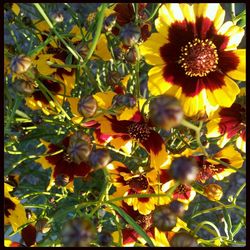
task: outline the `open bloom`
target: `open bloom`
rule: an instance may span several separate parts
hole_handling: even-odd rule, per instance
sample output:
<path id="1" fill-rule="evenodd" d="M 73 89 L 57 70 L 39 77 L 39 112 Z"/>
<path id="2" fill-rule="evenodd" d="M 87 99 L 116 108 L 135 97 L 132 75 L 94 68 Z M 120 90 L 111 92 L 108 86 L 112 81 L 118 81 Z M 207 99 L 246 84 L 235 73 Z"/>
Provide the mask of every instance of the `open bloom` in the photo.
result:
<path id="1" fill-rule="evenodd" d="M 83 161 L 79 163 L 73 162 L 68 153 L 68 149 L 70 137 L 65 137 L 63 141 L 58 145 L 54 144 L 41 140 L 47 149 L 46 154 L 48 156 L 43 156 L 36 160 L 36 162 L 40 163 L 44 169 L 51 167 L 52 169 L 51 177 L 49 185 L 46 190 L 50 190 L 56 183 L 56 180 L 72 192 L 74 191 L 74 187 L 73 182 L 75 177 L 85 177 L 91 171 L 91 167 L 87 163 Z"/>
<path id="2" fill-rule="evenodd" d="M 117 188 L 116 192 L 111 195 L 114 197 L 119 197 L 131 195 L 136 194 L 163 194 L 163 192 L 160 192 L 156 184 L 152 182 L 152 179 L 148 178 L 147 173 L 134 173 L 130 171 L 128 167 L 120 162 L 114 161 L 107 166 L 113 185 Z M 139 213 L 145 215 L 149 214 L 154 209 L 156 204 L 168 204 L 171 200 L 167 197 L 160 197 L 152 196 L 150 197 L 132 198 L 128 198 L 124 200 L 125 203 L 133 207 L 134 210 L 138 210 Z"/>
<path id="3" fill-rule="evenodd" d="M 182 228 L 188 231 L 190 230 L 187 227 L 186 223 L 177 217 L 177 222 L 175 227 L 170 231 L 163 232 L 159 231 L 156 227 L 153 226 L 152 219 L 152 213 L 145 215 L 140 214 L 138 211 L 133 210 L 133 207 L 128 205 L 123 201 L 122 200 L 121 207 L 129 216 L 133 218 L 138 225 L 145 231 L 155 246 L 161 247 L 165 247 L 170 246 L 169 242 L 171 239 L 175 234 L 177 232 Z M 133 246 L 138 242 L 143 245 L 145 246 L 146 245 L 146 241 L 131 227 L 127 227 L 127 228 L 122 229 L 122 246 Z M 112 235 L 113 237 L 113 241 L 118 243 L 119 241 L 119 233 L 115 231 Z"/>
<path id="4" fill-rule="evenodd" d="M 246 117 L 246 109 L 239 104 L 235 103 L 229 108 L 222 108 L 213 114 L 210 120 L 207 124 L 207 130 L 208 128 L 207 136 L 209 138 L 222 136 L 218 142 L 218 146 L 223 147 L 232 137 L 237 136 L 236 145 L 241 151 L 245 152 L 246 140 L 246 125 L 245 121 Z"/>
<path id="5" fill-rule="evenodd" d="M 10 192 L 15 188 L 10 185 L 6 183 L 4 183 L 4 224 L 11 224 L 12 227 L 14 232 L 16 232 L 18 228 L 19 227 L 27 223 L 28 221 L 26 217 L 26 214 L 25 209 L 18 198 L 11 195 Z"/>
<path id="6" fill-rule="evenodd" d="M 240 91 L 238 86 L 233 79 L 245 81 L 245 50 L 237 48 L 244 34 L 244 29 L 235 25 L 230 21 L 224 23 L 225 12 L 219 4 L 215 3 L 209 4 L 163 4 L 159 10 L 159 15 L 155 22 L 155 26 L 158 33 L 153 33 L 147 41 L 141 45 L 141 52 L 145 57 L 147 63 L 154 66 L 148 73 L 149 77 L 148 86 L 149 90 L 153 95 L 157 95 L 165 93 L 175 96 L 181 101 L 184 111 L 187 116 L 194 116 L 199 112 L 205 109 L 208 114 L 216 107 L 220 106 L 225 107 L 230 107 L 235 100 Z"/>
<path id="7" fill-rule="evenodd" d="M 134 140 L 138 142 L 140 146 L 142 146 L 150 155 L 151 166 L 157 168 L 158 168 L 166 162 L 167 158 L 167 154 L 164 142 L 162 138 L 157 132 L 153 130 L 152 126 L 144 120 L 140 114 L 140 119 L 136 121 L 130 120 L 118 120 L 115 116 L 104 116 L 96 120 L 101 124 L 100 129 L 102 133 L 116 137 L 116 143 L 111 144 L 119 149 L 122 146 L 128 143 L 128 141 Z"/>

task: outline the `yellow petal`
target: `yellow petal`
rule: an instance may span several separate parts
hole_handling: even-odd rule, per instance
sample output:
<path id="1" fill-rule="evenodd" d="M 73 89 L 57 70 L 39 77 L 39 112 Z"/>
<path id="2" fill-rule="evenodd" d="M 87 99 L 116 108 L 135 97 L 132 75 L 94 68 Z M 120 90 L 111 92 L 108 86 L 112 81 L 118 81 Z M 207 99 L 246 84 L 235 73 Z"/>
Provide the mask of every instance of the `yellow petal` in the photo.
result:
<path id="1" fill-rule="evenodd" d="M 153 65 L 160 65 L 165 64 L 164 60 L 161 57 L 160 52 L 160 48 L 164 46 L 167 42 L 166 38 L 165 38 L 159 33 L 153 33 L 144 43 L 140 45 L 140 50 L 141 54 L 145 57 L 145 60 L 148 64 Z"/>
<path id="2" fill-rule="evenodd" d="M 74 116 L 80 117 L 82 116 L 78 111 L 78 103 L 80 99 L 81 98 L 72 97 L 68 97 L 70 98 L 67 98 L 68 103 L 69 101 L 71 111 Z"/>
<path id="3" fill-rule="evenodd" d="M 116 138 L 112 140 L 111 139 L 110 145 L 111 145 L 115 148 L 119 150 L 121 149 L 126 153 L 129 155 L 131 154 L 132 148 L 132 141 L 130 140 L 124 140 L 120 137 Z"/>
<path id="4" fill-rule="evenodd" d="M 231 71 L 227 72 L 227 76 L 228 75 L 234 79 L 242 81 L 246 81 L 246 50 L 244 49 L 239 49 L 232 52 L 239 58 L 239 63 L 236 69 Z"/>
<path id="5" fill-rule="evenodd" d="M 239 136 L 236 141 L 236 145 L 238 149 L 239 149 L 243 152 L 246 153 L 246 141 L 243 140 L 241 136 Z"/>
<path id="6" fill-rule="evenodd" d="M 18 16 L 20 12 L 20 6 L 19 8 L 18 4 L 14 3 L 13 4 L 11 8 L 13 12 L 14 12 L 16 16 Z"/>
<path id="7" fill-rule="evenodd" d="M 200 3 L 202 4 L 199 3 L 195 4 L 194 5 L 194 11 L 196 16 L 199 17 L 204 17 L 208 18 L 212 21 L 216 19 L 214 18 L 220 19 L 219 16 L 223 14 L 220 8 L 218 7 L 220 7 L 219 3 L 205 3 L 207 4 Z M 218 17 L 217 18 L 217 12 L 219 12 L 218 15 Z"/>
<path id="8" fill-rule="evenodd" d="M 206 125 L 207 127 L 207 134 L 206 134 L 208 138 L 217 137 L 221 135 L 219 128 L 219 123 L 221 119 L 222 118 L 218 118 L 210 120 Z"/>
<path id="9" fill-rule="evenodd" d="M 105 34 L 101 34 L 97 44 L 96 47 L 95 51 L 95 55 L 99 57 L 105 61 L 107 61 L 111 59 L 112 59 L 112 57 L 110 51 L 108 49 L 108 44 L 107 39 Z"/>
<path id="10" fill-rule="evenodd" d="M 224 76 L 224 78 L 225 86 L 220 87 L 222 88 L 215 89 L 212 93 L 209 91 L 206 92 L 210 94 L 208 96 L 209 101 L 212 105 L 216 105 L 217 104 L 223 107 L 230 107 L 234 102 L 236 98 L 237 94 L 239 94 L 240 90 L 237 84 L 230 78 L 226 76 Z"/>
<path id="11" fill-rule="evenodd" d="M 190 22 L 195 23 L 195 21 L 196 17 L 195 17 L 193 5 L 181 3 L 180 6 L 180 7 L 185 18 L 187 22 Z"/>
<path id="12" fill-rule="evenodd" d="M 158 95 L 163 94 L 172 86 L 170 83 L 166 82 L 163 76 L 163 71 L 164 67 L 162 66 L 156 66 L 149 70 L 148 75 L 149 77 L 148 82 L 148 86 L 149 92 L 153 95 Z"/>
<path id="13" fill-rule="evenodd" d="M 95 94 L 93 96 L 97 102 L 98 106 L 99 107 L 103 109 L 108 109 L 112 105 L 112 101 L 113 97 L 117 94 L 116 93 L 111 91 L 106 91 L 108 92 L 98 92 Z"/>

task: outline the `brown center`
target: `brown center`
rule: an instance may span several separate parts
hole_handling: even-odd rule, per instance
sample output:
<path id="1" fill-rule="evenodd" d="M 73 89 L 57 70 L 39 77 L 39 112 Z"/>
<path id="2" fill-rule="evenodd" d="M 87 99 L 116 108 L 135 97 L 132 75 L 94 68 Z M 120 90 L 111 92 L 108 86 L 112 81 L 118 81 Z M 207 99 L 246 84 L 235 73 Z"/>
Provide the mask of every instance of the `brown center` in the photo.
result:
<path id="1" fill-rule="evenodd" d="M 142 142 L 148 139 L 150 135 L 150 130 L 146 123 L 133 123 L 135 124 L 131 124 L 128 128 L 128 132 L 130 136 L 134 139 L 139 140 L 137 141 Z"/>
<path id="2" fill-rule="evenodd" d="M 185 74 L 191 77 L 201 77 L 205 76 L 209 73 L 216 70 L 218 62 L 218 56 L 216 46 L 212 43 L 214 42 L 207 40 L 209 39 L 203 40 L 201 40 L 197 38 L 194 39 L 194 40 L 181 48 L 181 54 L 179 58 L 178 64 L 183 68 L 184 68 Z"/>
<path id="3" fill-rule="evenodd" d="M 138 191 L 146 190 L 148 187 L 148 182 L 146 177 L 144 176 L 138 176 L 140 177 L 135 177 L 130 180 L 129 181 L 129 185 L 133 190 Z"/>
<path id="4" fill-rule="evenodd" d="M 144 215 L 138 214 L 140 215 L 136 216 L 135 220 L 139 226 L 141 226 L 145 231 L 149 229 L 152 225 L 152 214 Z"/>

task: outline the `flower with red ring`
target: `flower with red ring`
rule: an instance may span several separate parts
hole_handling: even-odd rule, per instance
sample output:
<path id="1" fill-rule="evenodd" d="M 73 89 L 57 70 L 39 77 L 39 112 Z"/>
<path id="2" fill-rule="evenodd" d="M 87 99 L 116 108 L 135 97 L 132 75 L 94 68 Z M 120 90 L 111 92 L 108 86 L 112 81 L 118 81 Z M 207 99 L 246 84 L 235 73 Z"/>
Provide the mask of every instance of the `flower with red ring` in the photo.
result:
<path id="1" fill-rule="evenodd" d="M 154 66 L 149 72 L 148 89 L 154 95 L 167 94 L 172 95 L 180 100 L 185 114 L 191 117 L 202 111 L 206 110 L 207 114 L 220 106 L 225 107 L 231 107 L 240 91 L 239 87 L 233 79 L 238 80 L 245 81 L 245 49 L 236 49 L 244 35 L 244 29 L 235 25 L 230 21 L 223 24 L 225 13 L 219 3 L 195 4 L 191 5 L 182 3 L 171 3 L 169 4 L 164 4 L 160 7 L 158 17 L 155 22 L 156 29 L 159 33 L 153 33 L 147 41 L 140 46 L 141 52 L 147 63 Z"/>

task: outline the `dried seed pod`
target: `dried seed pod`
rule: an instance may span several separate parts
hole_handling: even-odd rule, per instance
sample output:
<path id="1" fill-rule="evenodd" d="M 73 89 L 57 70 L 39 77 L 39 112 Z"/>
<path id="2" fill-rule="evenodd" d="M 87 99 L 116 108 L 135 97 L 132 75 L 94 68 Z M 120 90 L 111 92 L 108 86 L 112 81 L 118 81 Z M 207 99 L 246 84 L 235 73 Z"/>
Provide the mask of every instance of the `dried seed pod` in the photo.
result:
<path id="1" fill-rule="evenodd" d="M 163 205 L 156 208 L 153 213 L 153 223 L 155 227 L 161 231 L 167 231 L 172 230 L 175 226 L 177 221 L 177 217 L 175 213 L 173 213 L 169 206 Z"/>
<path id="2" fill-rule="evenodd" d="M 28 96 L 33 94 L 35 90 L 34 84 L 32 82 L 28 81 L 21 80 L 17 80 L 14 85 L 15 89 L 19 92 L 23 94 Z"/>
<path id="3" fill-rule="evenodd" d="M 172 201 L 169 205 L 169 209 L 170 208 L 172 212 L 176 214 L 176 216 L 181 217 L 184 215 L 185 211 L 183 203 L 177 200 Z"/>
<path id="4" fill-rule="evenodd" d="M 167 129 L 165 130 L 169 130 L 173 127 L 175 127 L 180 124 L 183 117 L 183 112 L 180 104 L 177 98 L 173 97 L 174 96 L 163 95 L 159 95 L 151 100 L 149 106 L 149 118 L 153 124 L 157 127 Z"/>
<path id="5" fill-rule="evenodd" d="M 170 241 L 170 246 L 173 247 L 197 247 L 198 245 L 197 241 L 193 236 L 186 232 L 179 232 L 175 234 Z"/>
<path id="6" fill-rule="evenodd" d="M 189 183 L 195 180 L 198 174 L 199 170 L 197 164 L 197 163 L 194 159 L 186 157 L 181 157 L 174 159 L 170 167 L 170 172 L 173 178 L 177 180 L 179 180 L 183 183 Z"/>
<path id="7" fill-rule="evenodd" d="M 116 48 L 115 47 L 113 51 L 114 53 L 114 59 L 117 60 L 123 61 L 124 59 L 124 53 L 123 53 L 121 48 L 117 47 Z"/>
<path id="8" fill-rule="evenodd" d="M 98 242 L 100 245 L 101 246 L 109 246 L 113 239 L 110 233 L 106 232 L 102 232 L 98 234 Z"/>
<path id="9" fill-rule="evenodd" d="M 55 181 L 55 185 L 59 187 L 62 187 L 66 186 L 69 182 L 69 176 L 68 176 L 64 174 L 60 174 L 56 176 Z"/>
<path id="10" fill-rule="evenodd" d="M 104 31 L 106 31 L 110 32 L 115 25 L 116 23 L 117 16 L 114 14 L 112 14 L 108 16 L 104 21 Z"/>
<path id="11" fill-rule="evenodd" d="M 92 148 L 91 141 L 89 136 L 79 131 L 78 131 L 71 136 L 70 135 L 69 146 L 68 144 L 67 152 L 71 160 L 76 163 L 79 164 L 82 162 L 86 162 L 87 161 L 90 154 Z"/>
<path id="12" fill-rule="evenodd" d="M 82 97 L 80 100 L 78 104 L 78 112 L 84 116 L 85 117 L 90 117 L 94 115 L 97 109 L 97 103 L 94 97 L 91 95 L 92 96 Z"/>
<path id="13" fill-rule="evenodd" d="M 223 194 L 223 190 L 221 186 L 217 184 L 209 184 L 204 187 L 204 192 L 208 199 L 212 201 L 218 201 L 222 198 Z"/>
<path id="14" fill-rule="evenodd" d="M 38 232 L 40 232 L 44 234 L 50 231 L 51 227 L 51 225 L 47 223 L 48 221 L 48 219 L 44 218 L 42 218 L 38 220 L 35 225 L 37 233 Z"/>
<path id="15" fill-rule="evenodd" d="M 74 218 L 66 223 L 63 227 L 62 230 L 62 236 L 61 234 L 63 246 L 68 247 L 86 247 L 90 246 L 90 243 L 94 240 L 96 233 L 96 231 L 92 223 L 88 220 L 84 218 Z"/>
<path id="16" fill-rule="evenodd" d="M 15 57 L 14 57 L 11 62 L 11 70 L 15 73 L 20 74 L 26 72 L 31 65 L 32 62 L 30 58 L 24 55 L 20 55 Z"/>
<path id="17" fill-rule="evenodd" d="M 108 150 L 104 149 L 99 149 L 92 151 L 89 157 L 90 164 L 94 167 L 100 168 L 98 167 L 104 167 L 111 161 L 111 157 Z"/>
<path id="18" fill-rule="evenodd" d="M 126 52 L 125 57 L 125 58 L 128 63 L 135 64 L 137 59 L 137 56 L 136 49 L 133 47 L 131 48 Z"/>
<path id="19" fill-rule="evenodd" d="M 52 13 L 52 18 L 55 22 L 60 23 L 64 21 L 64 17 L 62 13 L 61 12 L 57 12 L 53 14 Z"/>
<path id="20" fill-rule="evenodd" d="M 108 84 L 112 85 L 116 84 L 120 82 L 122 78 L 121 74 L 117 71 L 110 71 L 109 73 L 108 71 L 108 76 L 107 78 Z"/>
<path id="21" fill-rule="evenodd" d="M 130 47 L 137 43 L 139 41 L 141 34 L 140 28 L 134 24 L 130 23 L 122 27 L 120 34 L 120 38 L 123 44 L 126 46 Z"/>

